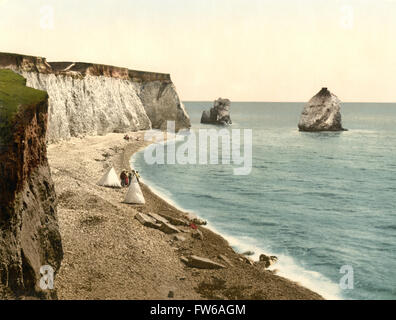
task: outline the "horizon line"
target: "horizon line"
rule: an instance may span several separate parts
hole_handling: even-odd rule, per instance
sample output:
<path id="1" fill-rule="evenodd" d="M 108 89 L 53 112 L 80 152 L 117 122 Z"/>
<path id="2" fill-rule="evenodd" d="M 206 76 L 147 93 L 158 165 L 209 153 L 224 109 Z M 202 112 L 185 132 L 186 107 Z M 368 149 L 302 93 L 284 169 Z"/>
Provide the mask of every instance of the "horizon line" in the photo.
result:
<path id="1" fill-rule="evenodd" d="M 231 100 L 232 103 L 236 103 L 240 102 L 245 103 L 304 103 L 304 104 L 308 102 L 309 101 L 267 101 L 249 100 Z M 368 104 L 372 103 L 383 104 L 396 104 L 396 100 L 395 102 L 388 102 L 368 101 L 341 101 L 341 105 L 343 103 L 357 103 Z M 184 102 L 200 102 L 204 103 L 216 101 L 212 99 L 213 100 L 181 100 Z"/>

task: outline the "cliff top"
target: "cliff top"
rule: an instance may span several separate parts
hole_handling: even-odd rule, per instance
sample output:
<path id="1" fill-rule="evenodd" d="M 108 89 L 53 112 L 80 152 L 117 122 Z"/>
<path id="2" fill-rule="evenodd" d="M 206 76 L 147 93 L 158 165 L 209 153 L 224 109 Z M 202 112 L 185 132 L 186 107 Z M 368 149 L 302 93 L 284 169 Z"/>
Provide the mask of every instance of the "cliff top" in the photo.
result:
<path id="1" fill-rule="evenodd" d="M 71 76 L 74 77 L 83 77 L 87 75 L 112 77 L 122 79 L 127 79 L 138 82 L 147 81 L 171 81 L 170 74 L 143 71 L 131 70 L 127 68 L 113 66 L 109 65 L 80 62 L 47 62 L 46 58 L 10 53 L 4 53 L 0 52 L 0 68 L 15 68 L 19 70 L 30 72 L 36 72 L 49 74 L 51 73 Z"/>
<path id="2" fill-rule="evenodd" d="M 47 92 L 38 90 L 32 88 L 26 87 L 26 79 L 10 70 L 4 69 L 0 71 L 0 142 L 5 141 L 8 135 L 10 126 L 12 122 L 14 115 L 19 111 L 19 107 L 23 105 L 34 105 L 42 101 L 47 98 Z"/>

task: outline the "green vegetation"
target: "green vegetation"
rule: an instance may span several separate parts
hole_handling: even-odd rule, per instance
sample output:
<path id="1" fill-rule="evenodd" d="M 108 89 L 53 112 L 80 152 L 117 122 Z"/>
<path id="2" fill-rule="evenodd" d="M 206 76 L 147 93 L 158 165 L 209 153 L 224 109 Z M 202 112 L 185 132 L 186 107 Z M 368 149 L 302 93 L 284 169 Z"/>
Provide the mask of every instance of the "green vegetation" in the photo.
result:
<path id="1" fill-rule="evenodd" d="M 0 70 L 0 143 L 8 140 L 13 119 L 15 115 L 18 111 L 20 106 L 25 105 L 34 105 L 44 100 L 47 96 L 46 92 L 27 87 L 25 85 L 26 81 L 23 77 L 8 69 Z"/>

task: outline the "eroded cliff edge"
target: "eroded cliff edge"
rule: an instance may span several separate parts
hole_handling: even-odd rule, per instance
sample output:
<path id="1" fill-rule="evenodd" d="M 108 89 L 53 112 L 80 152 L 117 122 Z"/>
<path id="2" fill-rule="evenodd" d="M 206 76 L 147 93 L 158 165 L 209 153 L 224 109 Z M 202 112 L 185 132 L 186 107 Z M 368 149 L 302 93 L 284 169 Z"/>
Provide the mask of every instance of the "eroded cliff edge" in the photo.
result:
<path id="1" fill-rule="evenodd" d="M 47 159 L 46 136 L 48 117 L 48 96 L 45 92 L 26 87 L 26 79 L 10 70 L 0 70 L 0 220 L 0 284 L 10 289 L 17 295 L 37 296 L 43 298 L 55 297 L 55 293 L 50 290 L 42 291 L 39 286 L 40 278 L 40 268 L 45 265 L 51 266 L 56 274 L 60 266 L 63 255 L 61 239 L 58 224 L 56 207 L 57 199 Z"/>
<path id="2" fill-rule="evenodd" d="M 150 128 L 165 130 L 167 120 L 175 121 L 177 130 L 191 127 L 190 119 L 179 97 L 169 74 L 136 71 L 125 68 L 87 63 L 71 62 L 47 62 L 45 58 L 5 53 L 0 53 L 0 68 L 10 69 L 20 74 L 27 79 L 27 86 L 37 89 L 47 91 L 49 96 L 49 118 L 48 141 L 53 142 L 74 137 L 89 135 L 101 135 L 111 132 L 123 132 L 152 129 Z"/>

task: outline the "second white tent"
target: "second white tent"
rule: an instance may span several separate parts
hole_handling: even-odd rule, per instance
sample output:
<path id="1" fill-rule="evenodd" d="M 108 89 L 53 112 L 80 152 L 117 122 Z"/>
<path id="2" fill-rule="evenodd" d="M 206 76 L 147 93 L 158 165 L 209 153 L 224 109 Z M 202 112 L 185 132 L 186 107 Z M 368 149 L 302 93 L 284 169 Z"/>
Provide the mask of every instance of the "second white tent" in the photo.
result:
<path id="1" fill-rule="evenodd" d="M 145 200 L 139 184 L 137 180 L 136 176 L 133 176 L 132 180 L 126 195 L 125 198 L 124 202 L 130 204 L 145 204 Z"/>

